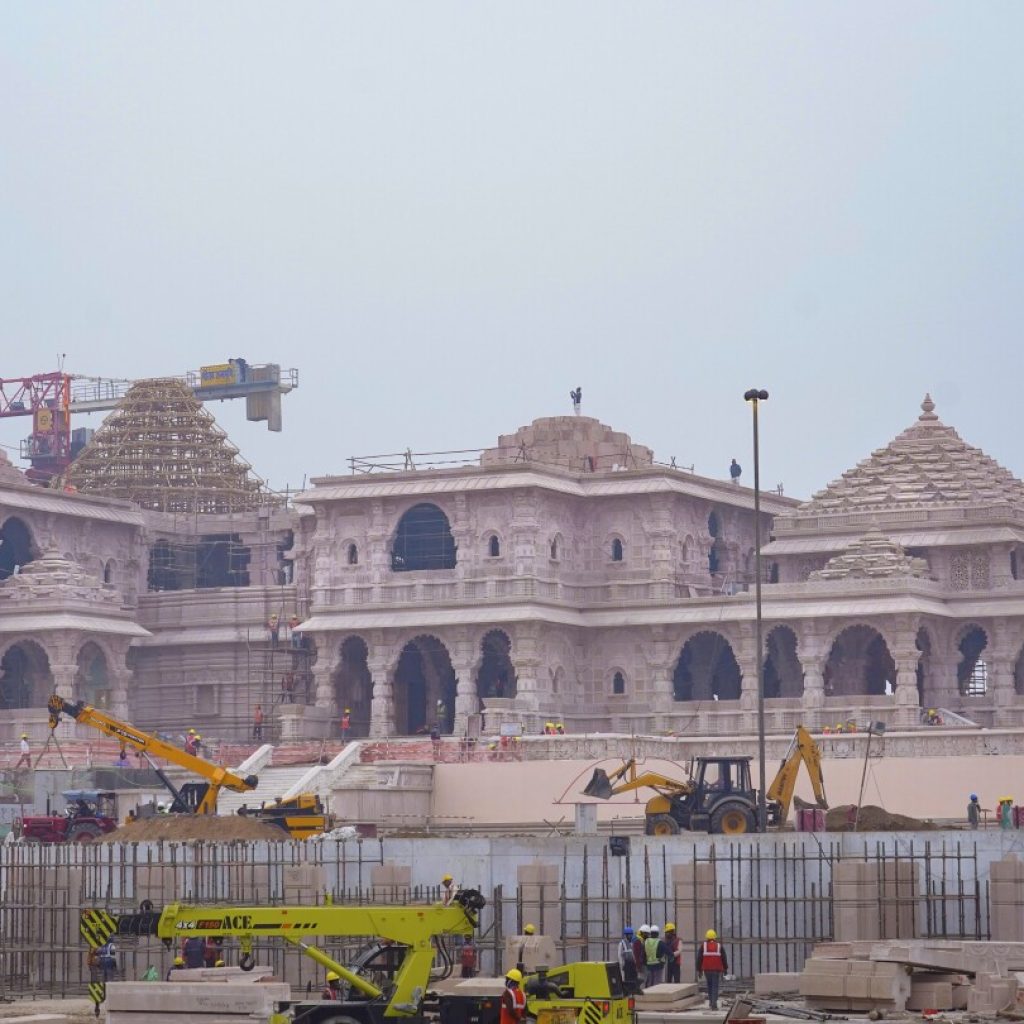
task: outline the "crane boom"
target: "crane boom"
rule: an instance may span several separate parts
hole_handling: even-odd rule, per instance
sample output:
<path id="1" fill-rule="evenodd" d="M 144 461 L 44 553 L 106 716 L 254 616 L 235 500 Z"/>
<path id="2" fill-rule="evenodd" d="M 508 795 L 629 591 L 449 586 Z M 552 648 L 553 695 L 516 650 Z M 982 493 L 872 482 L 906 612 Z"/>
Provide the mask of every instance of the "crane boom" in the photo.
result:
<path id="1" fill-rule="evenodd" d="M 206 780 L 205 790 L 194 809 L 196 814 L 215 814 L 218 795 L 222 787 L 238 792 L 249 792 L 257 787 L 258 779 L 255 775 L 241 776 L 228 769 L 191 754 L 157 736 L 145 732 L 83 702 L 71 702 L 55 693 L 48 700 L 49 724 L 51 731 L 57 728 L 63 715 L 67 715 L 80 724 L 87 725 L 120 742 L 151 757 L 156 757 L 170 762 Z M 181 802 L 181 795 L 160 769 L 156 769 L 161 779 L 175 797 L 176 802 Z"/>

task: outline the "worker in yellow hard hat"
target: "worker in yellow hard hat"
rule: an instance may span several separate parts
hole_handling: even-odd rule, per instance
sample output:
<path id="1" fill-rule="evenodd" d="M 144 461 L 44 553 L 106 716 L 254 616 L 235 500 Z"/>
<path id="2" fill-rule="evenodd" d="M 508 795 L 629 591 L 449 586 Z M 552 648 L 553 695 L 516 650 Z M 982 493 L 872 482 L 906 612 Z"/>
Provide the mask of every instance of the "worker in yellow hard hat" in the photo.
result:
<path id="1" fill-rule="evenodd" d="M 531 923 L 527 923 L 524 928 L 524 934 L 529 935 L 535 934 L 535 926 Z"/>
<path id="2" fill-rule="evenodd" d="M 181 956 L 175 956 L 172 967 L 168 971 L 165 977 L 165 981 L 172 981 L 174 972 L 177 971 L 184 970 L 186 966 L 184 958 Z"/>
<path id="3" fill-rule="evenodd" d="M 505 976 L 505 987 L 501 995 L 500 1024 L 519 1024 L 524 1019 L 526 1012 L 526 995 L 522 988 L 523 972 L 517 968 L 512 968 Z"/>
<path id="4" fill-rule="evenodd" d="M 339 974 L 333 970 L 329 970 L 326 975 L 326 983 L 322 993 L 322 998 L 326 1000 L 332 1000 L 341 1001 L 342 995 Z"/>
<path id="5" fill-rule="evenodd" d="M 1003 829 L 1010 829 L 1014 828 L 1013 814 L 1014 808 L 1013 806 L 1014 802 L 1013 797 L 1005 796 L 999 799 L 999 815 L 1000 827 Z"/>
<path id="6" fill-rule="evenodd" d="M 682 944 L 676 931 L 675 923 L 670 922 L 665 925 L 663 942 L 666 949 L 666 982 L 679 984 L 681 977 L 681 966 Z"/>
<path id="7" fill-rule="evenodd" d="M 709 1004 L 712 1010 L 717 1010 L 721 978 L 728 971 L 728 965 L 726 951 L 719 941 L 716 931 L 712 929 L 707 929 L 703 943 L 698 946 L 696 965 L 698 979 L 703 975 L 706 981 Z"/>
<path id="8" fill-rule="evenodd" d="M 451 904 L 455 896 L 458 891 L 458 887 L 450 873 L 446 873 L 442 878 L 441 896 L 443 905 L 447 906 Z"/>

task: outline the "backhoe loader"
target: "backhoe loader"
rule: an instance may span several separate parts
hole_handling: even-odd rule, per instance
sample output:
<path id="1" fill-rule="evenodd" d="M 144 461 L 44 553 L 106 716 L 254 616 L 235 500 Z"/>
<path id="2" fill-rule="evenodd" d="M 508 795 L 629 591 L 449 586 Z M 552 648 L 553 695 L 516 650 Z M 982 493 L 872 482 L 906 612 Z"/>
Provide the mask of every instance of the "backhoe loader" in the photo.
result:
<path id="1" fill-rule="evenodd" d="M 647 788 L 653 789 L 656 795 L 647 801 L 645 812 L 647 835 L 676 835 L 683 830 L 735 835 L 756 831 L 759 792 L 751 784 L 750 757 L 696 757 L 684 781 L 653 772 L 639 772 L 635 759 L 630 759 L 610 775 L 597 767 L 583 794 L 605 800 L 617 794 Z M 807 730 L 800 726 L 780 767 L 766 792 L 767 824 L 776 827 L 785 823 L 792 803 L 800 764 L 806 765 L 818 807 L 827 808 L 819 747 Z"/>

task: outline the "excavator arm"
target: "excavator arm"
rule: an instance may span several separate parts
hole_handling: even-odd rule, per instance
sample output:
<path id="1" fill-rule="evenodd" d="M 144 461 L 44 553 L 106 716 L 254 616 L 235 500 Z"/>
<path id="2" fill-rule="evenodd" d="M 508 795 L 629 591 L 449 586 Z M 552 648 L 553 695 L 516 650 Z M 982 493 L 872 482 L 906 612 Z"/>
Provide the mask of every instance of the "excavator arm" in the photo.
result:
<path id="1" fill-rule="evenodd" d="M 584 795 L 604 799 L 608 799 L 617 794 L 644 788 L 650 788 L 665 796 L 684 796 L 692 792 L 692 784 L 688 781 L 681 781 L 653 772 L 638 772 L 635 759 L 630 759 L 610 775 L 603 769 L 596 767 L 589 783 L 583 791 Z"/>
<path id="2" fill-rule="evenodd" d="M 206 791 L 196 810 L 197 814 L 215 814 L 217 799 L 220 789 L 225 787 L 236 792 L 247 792 L 256 788 L 259 779 L 253 775 L 243 777 L 225 768 L 188 753 L 168 742 L 117 719 L 103 711 L 80 702 L 71 702 L 54 693 L 48 701 L 50 731 L 57 729 L 62 715 L 67 715 L 80 724 L 87 725 L 152 758 L 159 758 L 177 765 L 207 781 Z M 156 769 L 162 780 L 178 800 L 178 791 L 160 770 Z"/>
<path id="3" fill-rule="evenodd" d="M 98 910 L 83 911 L 79 931 L 90 946 L 97 949 L 113 936 L 158 936 L 169 948 L 186 938 L 230 935 L 238 939 L 242 954 L 239 965 L 246 971 L 254 966 L 253 945 L 256 938 L 279 937 L 300 948 L 302 952 L 344 979 L 370 999 L 387 999 L 383 1014 L 386 1018 L 417 1015 L 428 985 L 435 953 L 434 936 L 471 936 L 478 924 L 478 914 L 487 902 L 477 890 L 460 889 L 450 905 L 416 906 L 205 906 L 170 904 L 161 911 L 145 908 L 140 913 L 114 915 Z M 306 941 L 312 938 L 334 938 L 344 936 L 377 937 L 400 945 L 405 951 L 391 991 L 386 993 Z"/>
<path id="4" fill-rule="evenodd" d="M 788 751 L 776 775 L 766 792 L 766 799 L 779 805 L 778 821 L 780 824 L 786 820 L 792 803 L 797 779 L 801 763 L 806 766 L 818 807 L 828 808 L 821 765 L 821 754 L 820 749 L 810 734 L 803 726 L 799 726 Z"/>

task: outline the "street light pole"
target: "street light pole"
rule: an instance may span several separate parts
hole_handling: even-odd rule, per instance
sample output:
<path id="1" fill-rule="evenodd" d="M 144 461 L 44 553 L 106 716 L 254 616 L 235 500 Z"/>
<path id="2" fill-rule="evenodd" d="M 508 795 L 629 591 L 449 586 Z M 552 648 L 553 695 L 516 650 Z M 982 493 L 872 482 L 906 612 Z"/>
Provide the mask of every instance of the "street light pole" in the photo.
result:
<path id="1" fill-rule="evenodd" d="M 755 589 L 756 649 L 758 748 L 760 783 L 758 794 L 758 832 L 765 832 L 767 828 L 765 715 L 764 676 L 764 662 L 762 648 L 762 592 L 760 494 L 758 412 L 759 402 L 768 399 L 768 391 L 761 389 L 750 389 L 744 393 L 744 399 L 751 403 L 753 416 L 754 500 L 755 522 Z"/>

